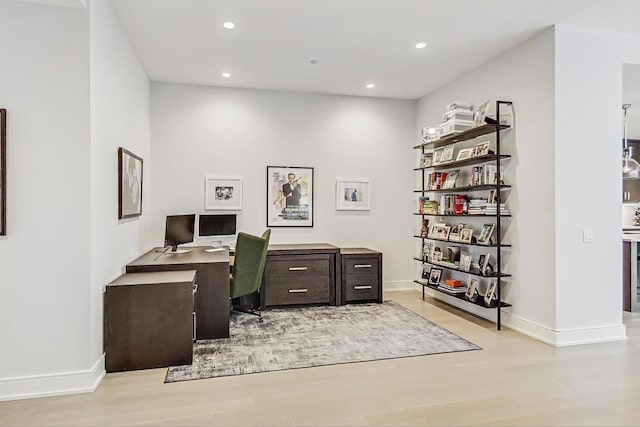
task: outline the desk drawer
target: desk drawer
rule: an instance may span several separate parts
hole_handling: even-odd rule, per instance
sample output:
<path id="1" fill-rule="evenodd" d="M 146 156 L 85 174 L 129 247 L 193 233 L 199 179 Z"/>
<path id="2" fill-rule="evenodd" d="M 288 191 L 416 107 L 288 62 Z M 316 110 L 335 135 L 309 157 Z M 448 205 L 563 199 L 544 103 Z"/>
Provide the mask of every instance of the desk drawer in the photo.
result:
<path id="1" fill-rule="evenodd" d="M 330 255 L 321 255 L 319 256 L 278 257 L 277 259 L 269 259 L 266 264 L 265 269 L 265 277 L 279 277 L 283 278 L 290 277 L 315 276 L 330 276 Z"/>
<path id="2" fill-rule="evenodd" d="M 352 258 L 346 258 L 344 265 L 345 270 L 342 274 L 377 274 L 378 270 L 378 257 L 357 257 Z"/>
<path id="3" fill-rule="evenodd" d="M 299 278 L 295 280 L 287 278 L 265 278 L 265 285 L 266 289 L 265 298 L 265 306 L 289 305 L 306 304 L 324 304 L 329 303 L 330 298 L 329 291 L 329 283 L 330 281 L 328 276 L 312 277 Z"/>
<path id="4" fill-rule="evenodd" d="M 357 274 L 355 275 L 347 275 L 345 285 L 346 301 L 352 301 L 377 300 L 379 291 L 379 278 L 377 274 Z"/>

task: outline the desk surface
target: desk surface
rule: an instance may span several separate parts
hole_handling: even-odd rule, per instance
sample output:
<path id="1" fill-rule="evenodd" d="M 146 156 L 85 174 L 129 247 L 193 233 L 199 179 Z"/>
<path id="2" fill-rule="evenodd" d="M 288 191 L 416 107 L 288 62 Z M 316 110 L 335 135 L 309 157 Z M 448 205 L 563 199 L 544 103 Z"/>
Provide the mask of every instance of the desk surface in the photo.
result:
<path id="1" fill-rule="evenodd" d="M 125 273 L 106 286 L 123 286 L 136 285 L 159 284 L 174 283 L 195 282 L 196 270 L 184 270 L 182 271 L 150 272 L 146 273 Z"/>
<path id="2" fill-rule="evenodd" d="M 127 265 L 130 266 L 165 265 L 193 264 L 196 263 L 204 263 L 229 262 L 229 252 L 227 249 L 213 252 L 204 251 L 211 248 L 207 246 L 195 246 L 183 248 L 190 251 L 186 253 L 176 253 L 166 252 L 163 254 L 163 248 L 154 248 Z"/>

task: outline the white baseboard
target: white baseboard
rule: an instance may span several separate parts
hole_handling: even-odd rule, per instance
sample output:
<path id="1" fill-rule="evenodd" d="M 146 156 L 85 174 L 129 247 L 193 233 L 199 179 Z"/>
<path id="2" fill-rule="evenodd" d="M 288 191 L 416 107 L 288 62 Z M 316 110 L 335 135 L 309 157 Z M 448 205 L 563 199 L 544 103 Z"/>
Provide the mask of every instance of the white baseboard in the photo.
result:
<path id="1" fill-rule="evenodd" d="M 416 283 L 411 280 L 405 281 L 385 281 L 383 284 L 383 291 L 404 290 L 411 290 L 420 289 L 421 287 Z"/>
<path id="2" fill-rule="evenodd" d="M 99 385 L 105 374 L 105 360 L 103 354 L 90 370 L 35 376 L 0 379 L 0 401 L 15 400 L 50 396 L 93 392 Z"/>
<path id="3" fill-rule="evenodd" d="M 504 324 L 511 329 L 553 346 L 558 347 L 626 340 L 626 327 L 624 324 L 587 328 L 581 328 L 562 330 L 554 330 L 546 326 L 540 325 L 522 318 L 510 315 L 509 322 Z"/>

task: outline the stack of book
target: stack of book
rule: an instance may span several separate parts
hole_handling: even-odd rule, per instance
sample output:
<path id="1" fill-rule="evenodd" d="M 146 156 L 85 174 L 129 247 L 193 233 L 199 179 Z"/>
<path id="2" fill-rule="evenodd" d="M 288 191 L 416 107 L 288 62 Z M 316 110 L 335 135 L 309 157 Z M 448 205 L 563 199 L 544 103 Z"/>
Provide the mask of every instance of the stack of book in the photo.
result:
<path id="1" fill-rule="evenodd" d="M 439 214 L 439 202 L 437 201 L 425 200 L 422 205 L 423 209 L 421 213 L 426 214 L 432 215 L 436 215 Z"/>
<path id="2" fill-rule="evenodd" d="M 485 209 L 485 214 L 488 215 L 497 215 L 497 204 L 494 203 L 492 204 L 487 203 Z M 506 203 L 501 203 L 500 206 L 501 215 L 509 215 L 510 213 L 508 209 L 505 204 Z"/>
<path id="3" fill-rule="evenodd" d="M 451 294 L 464 294 L 466 291 L 466 286 L 462 286 L 461 281 L 452 279 L 448 279 L 443 283 L 439 283 L 438 289 Z"/>
<path id="4" fill-rule="evenodd" d="M 469 200 L 468 207 L 468 215 L 485 215 L 486 211 L 487 201 L 484 199 L 474 198 Z"/>

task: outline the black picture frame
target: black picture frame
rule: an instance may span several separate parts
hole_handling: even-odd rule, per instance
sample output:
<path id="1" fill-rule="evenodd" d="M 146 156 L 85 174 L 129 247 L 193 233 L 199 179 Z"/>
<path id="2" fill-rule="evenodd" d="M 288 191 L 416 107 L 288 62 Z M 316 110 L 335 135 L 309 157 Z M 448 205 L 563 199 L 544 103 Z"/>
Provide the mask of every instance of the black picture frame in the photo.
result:
<path id="1" fill-rule="evenodd" d="M 0 235 L 7 235 L 6 226 L 6 149 L 6 133 L 7 111 L 6 109 L 0 109 Z"/>
<path id="2" fill-rule="evenodd" d="M 314 213 L 314 167 L 267 166 L 267 227 L 313 227 Z"/>
<path id="3" fill-rule="evenodd" d="M 440 281 L 442 277 L 443 270 L 442 268 L 432 267 L 429 272 L 429 276 L 428 283 L 429 285 L 436 286 L 440 285 Z"/>
<path id="4" fill-rule="evenodd" d="M 120 146 L 118 149 L 118 219 L 123 219 L 135 217 L 142 215 L 143 166 L 143 159 Z"/>

